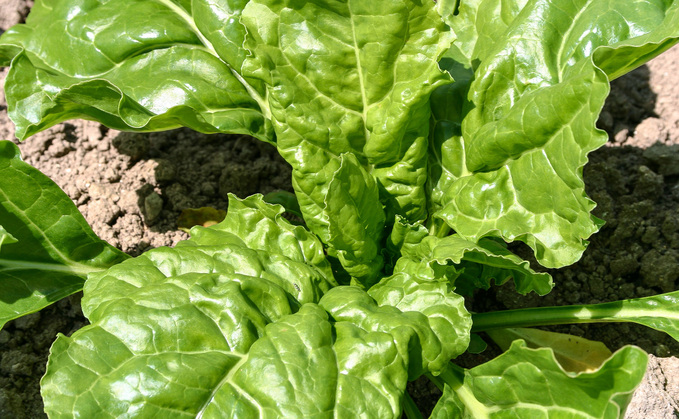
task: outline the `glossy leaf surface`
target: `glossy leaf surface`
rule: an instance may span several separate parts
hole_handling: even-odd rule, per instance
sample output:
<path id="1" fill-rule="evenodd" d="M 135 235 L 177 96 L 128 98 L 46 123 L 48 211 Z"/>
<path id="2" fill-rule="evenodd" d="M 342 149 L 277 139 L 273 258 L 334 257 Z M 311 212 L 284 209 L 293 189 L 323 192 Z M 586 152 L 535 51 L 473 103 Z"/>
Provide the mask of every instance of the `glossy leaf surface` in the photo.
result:
<path id="1" fill-rule="evenodd" d="M 340 166 L 329 185 L 325 204 L 328 215 L 330 252 L 336 254 L 345 269 L 358 284 L 369 287 L 379 280 L 383 264 L 381 245 L 385 222 L 385 216 L 379 198 L 379 191 L 374 178 L 364 170 L 353 154 L 342 154 L 340 158 Z"/>
<path id="2" fill-rule="evenodd" d="M 229 417 L 399 417 L 406 383 L 426 372 L 438 372 L 454 357 L 465 351 L 472 322 L 461 297 L 449 291 L 446 284 L 419 283 L 402 275 L 385 279 L 369 293 L 354 286 L 336 287 L 318 240 L 300 226 L 294 227 L 281 217 L 282 207 L 265 204 L 259 195 L 240 202 L 232 197 L 226 219 L 214 227 L 192 229 L 192 238 L 173 249 L 157 248 L 90 278 L 86 285 L 82 308 L 92 323 L 68 338 L 60 336 L 53 347 L 42 389 L 46 410 L 51 417 L 151 416 L 220 418 Z M 407 295 L 399 301 L 395 294 Z"/>
<path id="3" fill-rule="evenodd" d="M 266 85 L 280 152 L 293 167 L 293 183 L 305 219 L 311 230 L 327 243 L 329 233 L 326 197 L 331 180 L 339 168 L 341 153 L 353 153 L 369 174 L 376 178 L 389 221 L 397 213 L 411 222 L 426 219 L 426 158 L 429 114 L 428 99 L 432 89 L 450 80 L 438 67 L 437 59 L 450 44 L 452 37 L 430 2 L 391 0 L 370 3 L 354 0 L 342 2 L 316 1 L 304 2 L 253 0 L 243 10 L 242 20 L 248 31 L 245 45 L 253 54 L 244 63 L 244 75 L 261 79 Z"/>
<path id="4" fill-rule="evenodd" d="M 37 311 L 56 301 L 81 290 L 87 274 L 105 269 L 125 259 L 126 255 L 97 237 L 68 196 L 52 181 L 36 169 L 21 160 L 19 148 L 9 141 L 0 141 L 0 329 L 9 320 Z"/>
<path id="5" fill-rule="evenodd" d="M 455 386 L 446 385 L 442 396 L 432 413 L 432 418 L 530 418 L 534 417 L 555 419 L 566 418 L 616 419 L 622 417 L 636 386 L 642 381 L 648 357 L 641 349 L 629 346 L 619 350 L 596 371 L 578 374 L 568 373 L 560 367 L 550 349 L 528 349 L 522 340 L 516 340 L 506 353 L 482 365 L 460 373 L 452 373 L 446 381 Z"/>
<path id="6" fill-rule="evenodd" d="M 570 2 L 473 0 L 460 3 L 459 14 L 444 17 L 460 37 L 440 63 L 460 82 L 443 88 L 433 96 L 432 106 L 435 123 L 430 173 L 433 177 L 433 208 L 441 208 L 438 214 L 460 235 L 474 240 L 487 235 L 497 235 L 509 241 L 522 240 L 533 248 L 540 263 L 549 267 L 559 267 L 578 261 L 588 238 L 601 224 L 589 214 L 594 205 L 585 195 L 581 172 L 588 153 L 606 142 L 606 135 L 594 126 L 609 89 L 608 80 L 632 69 L 676 43 L 679 36 L 679 3 L 648 0 L 632 2 L 611 0 Z"/>
<path id="7" fill-rule="evenodd" d="M 167 0 L 159 1 L 140 1 L 118 0 L 103 2 L 92 0 L 60 0 L 47 2 L 37 1 L 26 23 L 9 29 L 0 39 L 0 64 L 11 66 L 6 85 L 9 113 L 17 128 L 17 136 L 22 139 L 64 120 L 77 118 L 94 119 L 118 130 L 154 131 L 186 126 L 203 133 L 226 132 L 250 134 L 263 140 L 273 141 L 273 134 L 255 86 L 251 86 L 237 73 L 246 53 L 242 46 L 245 30 L 237 21 L 245 1 L 212 2 L 208 0 L 187 2 Z"/>
<path id="8" fill-rule="evenodd" d="M 547 294 L 553 288 L 552 277 L 546 273 L 538 273 L 532 270 L 527 262 L 521 259 L 493 240 L 483 239 L 476 243 L 464 239 L 457 235 L 452 235 L 441 239 L 431 236 L 424 237 L 419 245 L 408 247 L 403 258 L 396 262 L 395 272 L 411 272 L 422 278 L 427 278 L 431 280 L 439 280 L 444 277 L 450 279 L 463 294 L 470 294 L 476 288 L 488 289 L 494 280 L 495 284 L 501 285 L 508 280 L 513 279 L 518 292 L 525 294 L 534 291 L 541 295 Z"/>

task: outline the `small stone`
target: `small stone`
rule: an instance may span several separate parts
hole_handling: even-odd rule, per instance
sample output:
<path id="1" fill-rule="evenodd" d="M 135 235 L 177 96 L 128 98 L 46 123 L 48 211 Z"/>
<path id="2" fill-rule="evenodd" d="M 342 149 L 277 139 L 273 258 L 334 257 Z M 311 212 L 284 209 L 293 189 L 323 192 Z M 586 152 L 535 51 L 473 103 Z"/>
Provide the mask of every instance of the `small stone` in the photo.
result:
<path id="1" fill-rule="evenodd" d="M 161 212 L 164 204 L 162 197 L 156 192 L 153 192 L 144 199 L 144 207 L 146 218 L 147 223 L 151 223 L 157 219 Z"/>
<path id="2" fill-rule="evenodd" d="M 661 343 L 658 343 L 654 348 L 654 354 L 659 357 L 667 357 L 671 356 L 671 352 L 667 346 Z"/>
<path id="3" fill-rule="evenodd" d="M 614 142 L 620 144 L 626 142 L 629 136 L 629 130 L 626 128 L 620 129 L 622 130 L 617 131 L 615 135 L 614 136 Z"/>
<path id="4" fill-rule="evenodd" d="M 111 145 L 110 141 L 107 139 L 103 139 L 101 140 L 96 142 L 97 146 L 97 150 L 104 152 L 109 150 Z"/>

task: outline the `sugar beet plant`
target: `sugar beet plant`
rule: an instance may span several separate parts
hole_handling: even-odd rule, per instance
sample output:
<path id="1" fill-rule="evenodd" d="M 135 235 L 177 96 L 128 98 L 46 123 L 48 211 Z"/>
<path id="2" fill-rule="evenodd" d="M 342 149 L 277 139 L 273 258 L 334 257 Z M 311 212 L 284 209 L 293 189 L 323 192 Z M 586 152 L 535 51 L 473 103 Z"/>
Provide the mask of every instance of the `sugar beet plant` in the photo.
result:
<path id="1" fill-rule="evenodd" d="M 594 321 L 634 321 L 679 337 L 679 293 L 598 305 L 469 314 L 463 300 L 476 289 L 513 280 L 517 292 L 547 294 L 554 284 L 547 274 L 537 273 L 507 249 L 505 242 L 524 241 L 544 267 L 562 267 L 578 260 L 601 221 L 589 214 L 595 204 L 585 196 L 582 172 L 588 153 L 605 143 L 606 135 L 594 127 L 612 80 L 669 48 L 679 38 L 679 3 L 671 0 L 474 0 L 457 2 L 421 0 L 332 1 L 254 0 L 37 0 L 25 24 L 14 26 L 0 37 L 0 62 L 10 67 L 5 86 L 9 112 L 20 140 L 67 119 L 86 118 L 120 130 L 155 131 L 185 126 L 204 133 L 245 133 L 274 145 L 293 168 L 293 187 L 304 226 L 291 225 L 282 215 L 286 209 L 258 195 L 242 199 L 231 196 L 226 220 L 212 227 L 193 227 L 189 241 L 131 258 L 98 239 L 66 195 L 46 177 L 22 161 L 14 143 L 0 142 L 0 326 L 83 288 L 82 307 L 91 324 L 54 343 L 41 385 L 46 411 L 50 417 L 271 417 L 421 417 L 405 385 L 424 374 L 443 390 L 432 417 L 547 417 L 620 418 L 645 370 L 646 354 L 631 345 L 612 354 L 600 344 L 520 327 Z M 468 370 L 453 364 L 482 330 L 507 349 L 504 355 Z"/>

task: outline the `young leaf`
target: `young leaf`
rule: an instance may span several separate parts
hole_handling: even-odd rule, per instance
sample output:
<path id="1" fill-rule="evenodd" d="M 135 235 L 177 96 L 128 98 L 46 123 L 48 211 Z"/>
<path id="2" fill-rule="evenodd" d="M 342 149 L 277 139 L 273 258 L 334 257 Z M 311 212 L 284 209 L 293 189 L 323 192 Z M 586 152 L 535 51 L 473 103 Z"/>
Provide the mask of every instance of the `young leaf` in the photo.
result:
<path id="1" fill-rule="evenodd" d="M 415 251 L 425 237 L 429 235 L 428 229 L 420 223 L 416 223 L 412 224 L 407 222 L 403 217 L 397 215 L 391 231 L 387 237 L 384 248 L 385 252 L 385 272 L 392 273 L 399 258 L 404 254 L 409 254 Z"/>
<path id="2" fill-rule="evenodd" d="M 37 311 L 58 300 L 82 289 L 83 283 L 88 274 L 105 269 L 125 259 L 126 255 L 98 238 L 67 195 L 47 177 L 21 160 L 18 147 L 9 141 L 0 141 L 0 329 L 9 320 Z"/>
<path id="3" fill-rule="evenodd" d="M 292 226 L 280 216 L 282 207 L 265 204 L 258 196 L 242 201 L 231 200 L 225 221 L 209 228 L 194 227 L 192 238 L 173 249 L 157 248 L 92 277 L 86 285 L 82 308 L 92 323 L 69 337 L 59 336 L 53 347 L 41 390 L 49 417 L 151 416 L 176 417 L 309 417 L 326 415 L 344 417 L 399 417 L 406 382 L 425 372 L 439 371 L 448 360 L 465 350 L 471 324 L 461 298 L 446 290 L 446 285 L 434 286 L 391 282 L 390 289 L 405 289 L 412 300 L 394 308 L 381 296 L 372 297 L 356 286 L 332 287 L 334 281 L 324 275 L 323 263 L 313 256 L 322 243 L 302 228 Z M 438 302 L 425 308 L 424 301 Z"/>
<path id="4" fill-rule="evenodd" d="M 444 393 L 432 413 L 431 418 L 519 418 L 538 417 L 554 419 L 579 417 L 605 419 L 617 419 L 622 417 L 636 387 L 641 381 L 646 370 L 647 356 L 640 348 L 628 346 L 619 350 L 596 371 L 577 374 L 565 372 L 559 365 L 550 349 L 529 349 L 521 339 L 513 343 L 508 351 L 491 361 L 462 373 L 445 372 L 441 376 L 446 383 Z"/>
<path id="5" fill-rule="evenodd" d="M 435 279 L 440 277 L 440 269 L 451 262 L 455 269 L 454 284 L 463 294 L 472 292 L 474 288 L 481 288 L 488 289 L 493 278 L 498 286 L 513 277 L 517 291 L 524 295 L 532 291 L 544 295 L 551 291 L 553 284 L 551 276 L 546 273 L 537 273 L 530 268 L 529 264 L 510 252 L 503 246 L 490 239 L 482 239 L 476 244 L 457 235 L 452 235 L 441 239 L 431 236 L 424 238 L 418 247 L 413 247 L 396 263 L 395 272 L 412 272 L 422 278 Z"/>
<path id="6" fill-rule="evenodd" d="M 673 3 L 581 0 L 564 5 L 537 0 L 527 2 L 487 0 L 462 3 L 458 15 L 445 17 L 455 32 L 464 33 L 443 64 L 455 76 L 462 75 L 463 85 L 447 90 L 452 98 L 437 94 L 431 107 L 444 106 L 451 115 L 437 115 L 433 144 L 438 148 L 440 174 L 431 195 L 443 205 L 438 213 L 459 235 L 475 240 L 486 235 L 496 235 L 508 240 L 523 240 L 533 248 L 539 261 L 547 267 L 559 267 L 575 262 L 585 248 L 586 240 L 601 224 L 589 214 L 594 204 L 585 196 L 582 170 L 587 154 L 605 143 L 605 135 L 594 126 L 608 91 L 609 76 L 617 76 L 668 48 L 679 36 L 679 4 Z M 464 153 L 464 160 L 442 157 L 446 152 Z M 527 32 L 538 35 L 526 37 Z"/>
<path id="7" fill-rule="evenodd" d="M 155 131 L 184 126 L 206 133 L 228 132 L 249 134 L 266 141 L 273 141 L 271 126 L 266 116 L 266 105 L 257 92 L 238 72 L 246 52 L 242 47 L 245 30 L 238 20 L 244 1 L 233 1 L 221 6 L 206 0 L 187 3 L 169 0 L 155 2 L 123 0 L 88 3 L 60 0 L 56 1 L 36 1 L 25 24 L 12 27 L 0 39 L 0 65 L 12 65 L 5 84 L 9 115 L 17 126 L 17 136 L 22 139 L 64 120 L 78 118 L 93 119 L 120 130 Z"/>
<path id="8" fill-rule="evenodd" d="M 330 252 L 337 255 L 344 268 L 358 283 L 368 288 L 378 281 L 383 265 L 383 258 L 380 252 L 385 221 L 385 217 L 375 179 L 367 173 L 353 154 L 341 154 L 340 159 L 340 167 L 329 184 L 326 199 L 326 211 L 328 215 Z"/>
<path id="9" fill-rule="evenodd" d="M 435 10 L 433 2 L 408 2 L 389 0 L 372 3 L 355 0 L 340 2 L 307 2 L 252 0 L 243 10 L 242 21 L 249 31 L 245 45 L 253 54 L 245 60 L 244 74 L 253 78 L 260 78 L 266 85 L 280 152 L 293 167 L 293 183 L 307 226 L 325 242 L 329 242 L 328 221 L 325 205 L 328 186 L 339 168 L 341 153 L 352 153 L 369 174 L 376 178 L 386 208 L 388 224 L 397 213 L 412 223 L 426 219 L 425 189 L 429 109 L 428 98 L 434 88 L 451 80 L 438 69 L 437 59 L 449 46 L 453 38 Z"/>

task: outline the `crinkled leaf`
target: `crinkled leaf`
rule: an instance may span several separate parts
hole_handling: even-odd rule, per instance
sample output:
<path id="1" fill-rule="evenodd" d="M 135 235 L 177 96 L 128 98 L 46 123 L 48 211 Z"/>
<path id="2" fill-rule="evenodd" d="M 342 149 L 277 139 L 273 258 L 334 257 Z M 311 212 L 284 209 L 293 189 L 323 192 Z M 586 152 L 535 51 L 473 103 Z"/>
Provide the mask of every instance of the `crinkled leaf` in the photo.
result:
<path id="1" fill-rule="evenodd" d="M 328 187 L 325 206 L 328 215 L 330 252 L 337 257 L 346 271 L 362 286 L 369 287 L 378 281 L 383 265 L 383 258 L 381 252 L 382 237 L 385 223 L 385 216 L 379 198 L 378 188 L 374 178 L 365 171 L 353 154 L 341 154 L 340 159 L 340 167 L 333 177 Z"/>
<path id="2" fill-rule="evenodd" d="M 512 253 L 500 244 L 490 239 L 482 239 L 476 244 L 457 235 L 452 235 L 441 239 L 431 236 L 424 238 L 418 247 L 414 247 L 411 251 L 398 261 L 395 268 L 395 272 L 411 272 L 422 278 L 433 280 L 447 276 L 463 294 L 468 294 L 475 288 L 489 289 L 493 278 L 498 285 L 510 279 L 514 280 L 517 292 L 524 294 L 534 291 L 542 296 L 551 291 L 553 284 L 550 274 L 544 273 L 538 273 L 532 270 L 527 262 Z M 452 270 L 445 268 L 452 264 Z"/>
<path id="3" fill-rule="evenodd" d="M 419 370 L 411 370 L 410 379 L 415 379 L 425 370 L 436 373 L 442 371 L 449 361 L 465 351 L 469 345 L 471 325 L 471 318 L 464 305 L 464 299 L 453 291 L 448 283 L 424 280 L 405 273 L 398 273 L 383 280 L 368 290 L 368 294 L 382 307 L 393 307 L 413 317 L 420 318 L 424 315 L 428 318 L 428 326 L 434 334 L 428 341 L 431 345 L 422 354 L 422 362 L 429 362 L 420 366 Z M 419 367 L 411 363 L 411 369 Z"/>
<path id="4" fill-rule="evenodd" d="M 409 254 L 414 252 L 414 248 L 418 247 L 422 241 L 429 233 L 428 229 L 420 223 L 416 223 L 412 224 L 407 222 L 403 217 L 397 215 L 391 231 L 387 237 L 384 252 L 387 259 L 387 271 L 392 272 L 395 265 L 399 258 L 404 254 Z"/>
<path id="5" fill-rule="evenodd" d="M 619 350 L 596 371 L 577 374 L 565 372 L 559 365 L 550 349 L 528 349 L 522 340 L 516 340 L 508 351 L 493 360 L 459 374 L 451 374 L 444 389 L 444 393 L 432 413 L 432 418 L 548 418 L 552 419 L 567 418 L 616 419 L 622 417 L 636 387 L 641 381 L 646 370 L 647 356 L 640 348 L 628 346 Z"/>
<path id="6" fill-rule="evenodd" d="M 461 3 L 458 16 L 446 16 L 446 20 L 461 38 L 445 56 L 441 64 L 463 83 L 432 95 L 435 123 L 432 142 L 433 207 L 442 206 L 438 214 L 460 235 L 474 240 L 487 235 L 496 235 L 510 241 L 522 240 L 533 248 L 539 261 L 549 267 L 565 266 L 579 259 L 588 238 L 601 224 L 589 213 L 595 204 L 585 196 L 582 172 L 588 153 L 606 142 L 606 134 L 596 129 L 595 123 L 609 89 L 608 80 L 634 68 L 676 43 L 679 35 L 679 2 L 604 0 L 580 0 L 563 4 L 543 0 L 521 1 L 486 0 Z"/>
<path id="7" fill-rule="evenodd" d="M 397 216 L 391 232 L 387 241 L 387 247 L 395 254 L 410 254 L 415 252 L 414 248 L 418 247 L 422 241 L 429 233 L 426 227 L 419 223 L 411 224 L 406 221 L 403 217 Z"/>
<path id="8" fill-rule="evenodd" d="M 459 4 L 455 1 L 441 0 L 437 4 L 446 21 L 453 26 L 457 36 L 456 41 L 440 60 L 440 66 L 452 75 L 455 83 L 437 88 L 432 95 L 431 101 L 433 126 L 430 138 L 430 155 L 429 164 L 431 188 L 431 213 L 441 208 L 445 194 L 456 180 L 462 177 L 471 175 L 465 165 L 465 145 L 463 141 L 461 124 L 466 114 L 472 106 L 467 97 L 471 83 L 474 79 L 474 70 L 479 64 L 481 54 L 488 50 L 484 46 L 494 45 L 498 41 L 503 39 L 503 35 L 520 10 L 525 6 L 527 0 L 519 1 L 476 0 L 464 1 Z M 452 18 L 452 11 L 456 5 L 458 13 Z M 479 13 L 479 8 L 485 12 Z"/>
<path id="9" fill-rule="evenodd" d="M 317 238 L 303 227 L 293 225 L 283 217 L 284 208 L 279 205 L 273 205 L 266 203 L 261 195 L 255 195 L 241 200 L 230 194 L 228 216 L 219 224 L 211 228 L 194 227 L 191 231 L 191 239 L 182 242 L 177 246 L 206 246 L 233 243 L 242 247 L 268 253 L 272 264 L 281 256 L 294 262 L 311 266 L 323 275 L 319 278 L 315 275 L 311 276 L 308 286 L 297 283 L 292 284 L 296 293 L 296 299 L 302 302 L 319 300 L 317 294 L 310 298 L 303 296 L 304 290 L 319 289 L 324 291 L 336 285 L 330 265 L 326 259 L 323 246 Z M 304 276 L 300 270 L 298 277 L 302 282 L 307 281 Z M 295 271 L 294 265 L 290 265 L 291 272 Z M 292 292 L 288 285 L 288 292 Z"/>
<path id="10" fill-rule="evenodd" d="M 0 329 L 9 320 L 37 311 L 58 300 L 80 290 L 88 273 L 104 269 L 125 259 L 126 255 L 98 238 L 67 195 L 52 181 L 36 169 L 22 161 L 18 147 L 9 141 L 0 141 Z"/>
<path id="11" fill-rule="evenodd" d="M 249 31 L 245 45 L 253 54 L 245 60 L 244 74 L 265 81 L 280 152 L 293 167 L 293 182 L 304 217 L 311 230 L 327 243 L 329 236 L 326 197 L 331 180 L 339 168 L 341 153 L 351 153 L 378 182 L 389 221 L 398 213 L 412 223 L 426 218 L 425 190 L 429 110 L 428 99 L 433 89 L 450 79 L 438 69 L 437 59 L 450 44 L 452 36 L 434 9 L 434 2 L 405 2 L 398 0 L 371 2 L 352 0 L 341 2 L 313 1 L 307 2 L 252 0 L 243 10 L 242 21 Z"/>
<path id="12" fill-rule="evenodd" d="M 322 245 L 313 235 L 281 218 L 282 207 L 264 204 L 259 196 L 242 201 L 231 200 L 225 221 L 209 228 L 194 227 L 191 239 L 172 249 L 159 247 L 92 277 L 86 285 L 82 308 L 92 323 L 69 337 L 59 336 L 53 347 L 41 390 L 49 417 L 193 417 L 214 418 L 237 417 L 399 417 L 407 380 L 437 368 L 464 350 L 472 323 L 461 298 L 441 287 L 414 284 L 402 277 L 384 279 L 392 295 L 400 289 L 410 294 L 398 307 L 390 306 L 391 299 L 379 295 L 374 298 L 356 286 L 332 287 L 334 280 L 325 276 L 323 264 L 313 256 Z M 435 301 L 434 307 L 426 307 L 420 301 Z"/>
<path id="13" fill-rule="evenodd" d="M 155 131 L 184 126 L 206 133 L 227 132 L 251 134 L 263 140 L 272 141 L 273 133 L 257 90 L 238 73 L 246 52 L 242 47 L 245 31 L 238 19 L 245 2 L 235 0 L 216 3 L 209 0 L 186 2 L 169 0 L 155 1 L 112 0 L 108 2 L 59 0 L 36 2 L 25 24 L 14 26 L 0 37 L 0 64 L 11 66 L 6 83 L 8 111 L 17 128 L 17 137 L 24 138 L 64 120 L 78 118 L 97 120 L 113 128 L 126 130 Z"/>

